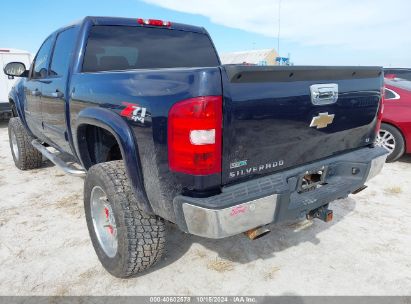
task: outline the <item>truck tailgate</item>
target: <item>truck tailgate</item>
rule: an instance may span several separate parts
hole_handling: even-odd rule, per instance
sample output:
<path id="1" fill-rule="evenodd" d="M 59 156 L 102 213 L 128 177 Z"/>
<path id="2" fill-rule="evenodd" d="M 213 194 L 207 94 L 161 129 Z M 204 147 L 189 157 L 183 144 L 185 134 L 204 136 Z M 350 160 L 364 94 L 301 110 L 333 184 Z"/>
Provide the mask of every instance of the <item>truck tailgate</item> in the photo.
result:
<path id="1" fill-rule="evenodd" d="M 225 184 L 274 172 L 365 146 L 369 145 L 374 141 L 378 110 L 383 82 L 382 69 L 377 67 L 275 67 L 232 65 L 221 66 L 224 100 L 222 182 Z"/>

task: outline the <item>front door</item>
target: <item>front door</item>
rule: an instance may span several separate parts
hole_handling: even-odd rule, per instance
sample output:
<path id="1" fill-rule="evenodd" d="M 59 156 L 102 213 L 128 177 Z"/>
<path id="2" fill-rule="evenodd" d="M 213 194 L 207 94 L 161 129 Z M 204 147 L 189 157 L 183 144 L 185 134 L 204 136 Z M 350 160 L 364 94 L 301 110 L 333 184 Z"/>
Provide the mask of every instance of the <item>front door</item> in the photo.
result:
<path id="1" fill-rule="evenodd" d="M 26 120 L 30 130 L 36 137 L 43 138 L 42 128 L 41 99 L 43 80 L 47 78 L 48 72 L 48 66 L 51 48 L 52 46 L 52 36 L 51 36 L 45 40 L 45 41 L 39 50 L 34 60 L 30 74 L 24 85 L 24 91 L 26 99 L 24 106 Z"/>

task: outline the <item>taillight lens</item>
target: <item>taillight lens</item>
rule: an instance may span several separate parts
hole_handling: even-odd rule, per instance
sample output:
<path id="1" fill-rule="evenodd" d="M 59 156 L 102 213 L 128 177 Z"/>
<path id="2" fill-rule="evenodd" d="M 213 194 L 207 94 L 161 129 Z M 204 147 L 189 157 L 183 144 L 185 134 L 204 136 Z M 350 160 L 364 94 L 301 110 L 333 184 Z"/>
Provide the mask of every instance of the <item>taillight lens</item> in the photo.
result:
<path id="1" fill-rule="evenodd" d="M 384 103 L 385 87 L 382 87 L 381 92 L 381 98 L 378 110 L 377 117 L 376 131 L 377 135 L 379 131 L 381 126 L 383 113 L 384 111 Z"/>
<path id="2" fill-rule="evenodd" d="M 194 175 L 207 175 L 221 172 L 221 156 L 222 134 L 222 96 L 203 96 L 184 100 L 173 105 L 169 112 L 168 121 L 168 150 L 169 166 L 172 171 L 181 172 Z"/>

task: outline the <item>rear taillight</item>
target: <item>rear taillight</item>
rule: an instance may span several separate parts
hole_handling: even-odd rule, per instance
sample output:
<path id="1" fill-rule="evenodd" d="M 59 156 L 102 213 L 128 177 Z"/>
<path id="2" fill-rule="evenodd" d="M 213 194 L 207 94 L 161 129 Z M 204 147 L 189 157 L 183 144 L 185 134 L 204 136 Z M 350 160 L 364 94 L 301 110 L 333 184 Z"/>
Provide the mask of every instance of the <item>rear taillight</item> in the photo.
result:
<path id="1" fill-rule="evenodd" d="M 171 22 L 167 21 L 160 20 L 154 19 L 145 19 L 139 18 L 138 17 L 137 22 L 142 25 L 159 26 L 169 27 L 171 26 Z"/>
<path id="2" fill-rule="evenodd" d="M 222 96 L 202 96 L 181 101 L 172 106 L 169 112 L 168 121 L 168 150 L 169 166 L 172 171 L 180 172 L 195 175 L 207 175 L 221 172 L 221 156 L 222 134 Z"/>
<path id="3" fill-rule="evenodd" d="M 377 119 L 376 129 L 375 130 L 378 135 L 378 133 L 379 131 L 381 126 L 383 113 L 384 111 L 384 103 L 385 87 L 383 86 L 381 90 L 381 98 L 380 103 L 378 108 Z"/>

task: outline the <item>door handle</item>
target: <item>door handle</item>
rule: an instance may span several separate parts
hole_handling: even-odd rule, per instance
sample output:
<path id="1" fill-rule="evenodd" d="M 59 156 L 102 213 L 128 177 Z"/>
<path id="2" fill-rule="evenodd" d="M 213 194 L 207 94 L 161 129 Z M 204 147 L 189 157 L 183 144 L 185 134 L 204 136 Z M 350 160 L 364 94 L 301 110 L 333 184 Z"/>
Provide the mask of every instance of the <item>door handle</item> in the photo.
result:
<path id="1" fill-rule="evenodd" d="M 41 94 L 41 92 L 37 89 L 33 90 L 32 89 L 31 94 L 34 96 L 40 96 Z"/>
<path id="2" fill-rule="evenodd" d="M 314 84 L 310 86 L 311 100 L 312 104 L 317 105 L 323 105 L 335 103 L 338 99 L 338 84 L 335 84 L 331 83 L 329 84 Z"/>
<path id="3" fill-rule="evenodd" d="M 318 98 L 320 99 L 324 99 L 331 98 L 335 96 L 336 92 L 331 89 L 327 88 L 323 88 L 325 89 L 319 89 L 318 92 Z"/>
<path id="4" fill-rule="evenodd" d="M 57 98 L 61 98 L 65 95 L 63 93 L 57 90 L 55 91 L 57 92 L 52 92 L 51 95 L 51 97 Z"/>

